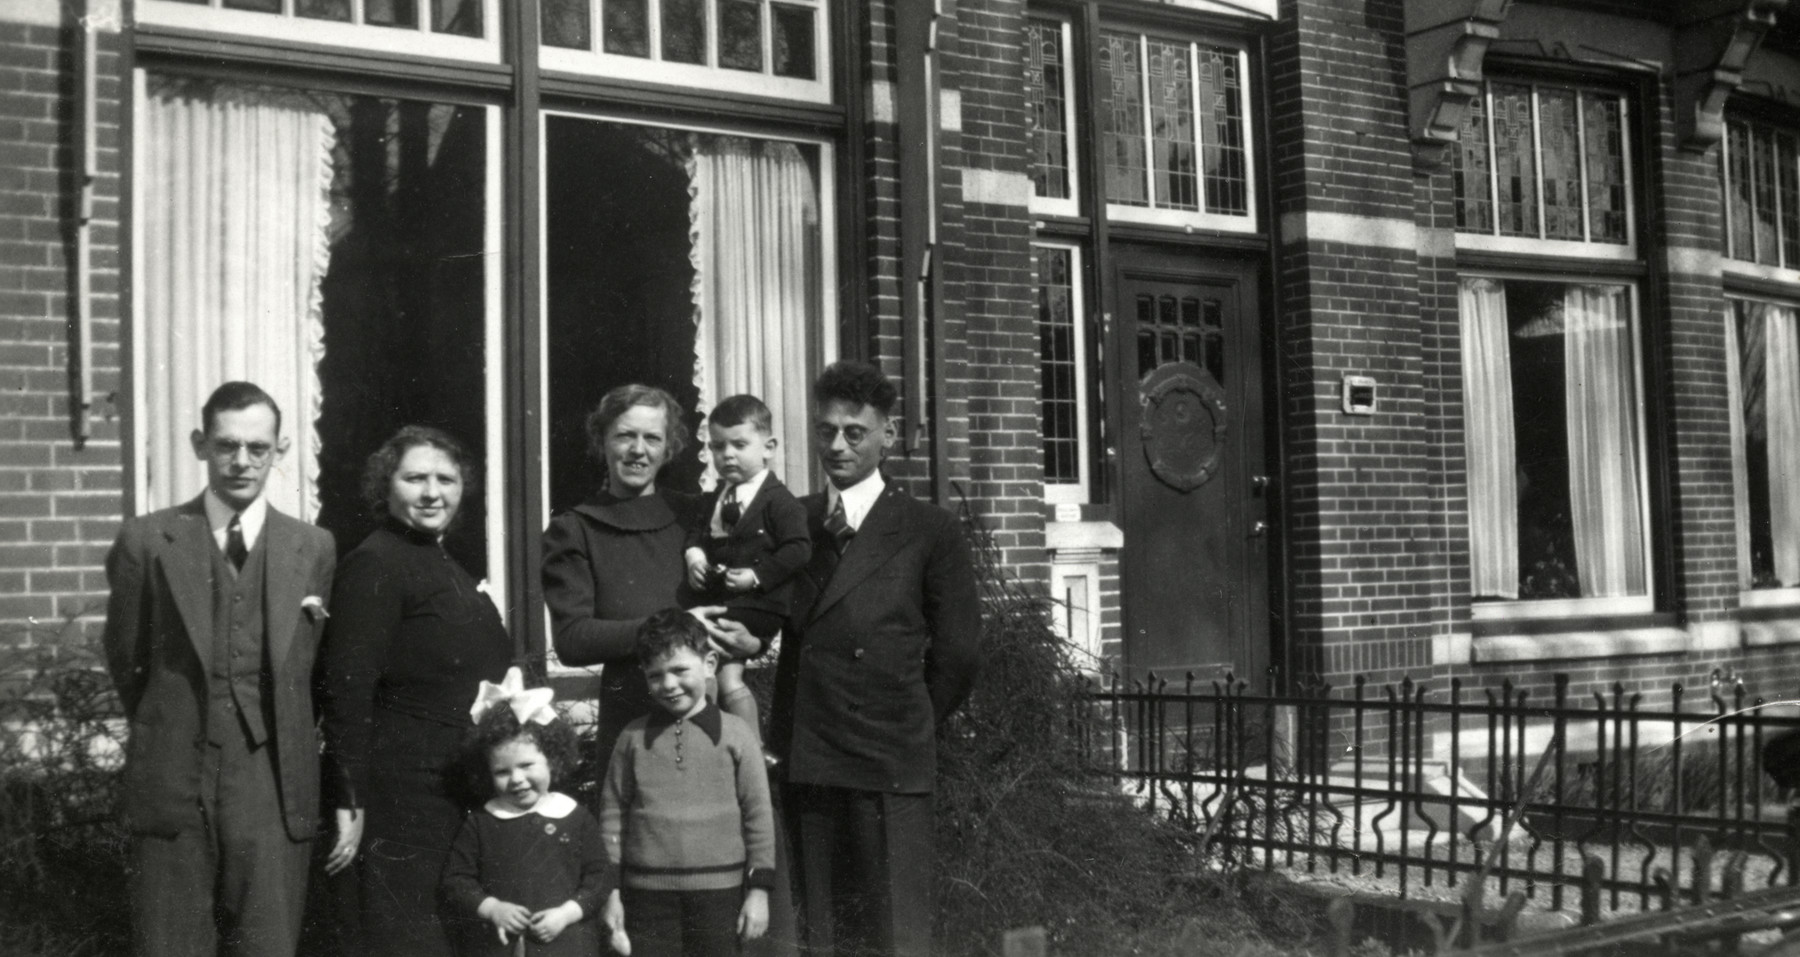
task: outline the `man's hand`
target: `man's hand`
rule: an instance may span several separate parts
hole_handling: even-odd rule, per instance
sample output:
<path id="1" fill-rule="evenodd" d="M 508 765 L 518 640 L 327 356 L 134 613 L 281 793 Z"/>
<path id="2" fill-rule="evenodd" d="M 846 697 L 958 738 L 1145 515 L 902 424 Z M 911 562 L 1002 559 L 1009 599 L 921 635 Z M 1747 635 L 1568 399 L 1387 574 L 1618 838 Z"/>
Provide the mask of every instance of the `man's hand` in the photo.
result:
<path id="1" fill-rule="evenodd" d="M 760 887 L 747 890 L 737 924 L 737 931 L 741 940 L 747 942 L 762 937 L 768 926 L 768 892 Z"/>
<path id="2" fill-rule="evenodd" d="M 728 590 L 735 593 L 743 593 L 752 591 L 760 584 L 754 570 L 746 568 L 732 568 L 726 570 L 722 575 L 725 586 Z"/>
<path id="3" fill-rule="evenodd" d="M 355 859 L 364 827 L 364 819 L 360 808 L 338 808 L 335 813 L 336 823 L 336 838 L 326 861 L 325 870 L 328 875 L 336 875 L 348 867 Z"/>
<path id="4" fill-rule="evenodd" d="M 478 907 L 477 914 L 495 925 L 499 940 L 504 946 L 508 941 L 508 933 L 522 935 L 532 926 L 532 913 L 522 905 L 503 901 L 493 897 L 487 897 Z"/>
<path id="5" fill-rule="evenodd" d="M 701 606 L 688 610 L 706 629 L 716 648 L 723 657 L 734 659 L 742 659 L 756 656 L 762 649 L 762 644 L 743 624 L 723 616 L 729 614 L 729 609 L 724 606 Z"/>

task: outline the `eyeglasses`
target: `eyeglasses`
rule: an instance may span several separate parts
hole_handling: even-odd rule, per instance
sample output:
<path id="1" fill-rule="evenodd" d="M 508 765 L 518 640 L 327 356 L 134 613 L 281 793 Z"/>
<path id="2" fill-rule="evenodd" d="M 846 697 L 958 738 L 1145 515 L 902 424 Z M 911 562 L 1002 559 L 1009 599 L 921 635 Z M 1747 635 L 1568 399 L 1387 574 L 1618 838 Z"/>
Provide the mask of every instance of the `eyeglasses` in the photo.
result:
<path id="1" fill-rule="evenodd" d="M 841 429 L 829 424 L 821 423 L 814 426 L 814 434 L 818 443 L 823 446 L 828 446 L 841 434 L 846 444 L 852 447 L 859 447 L 869 436 L 872 430 L 858 425 L 848 425 Z"/>
<path id="2" fill-rule="evenodd" d="M 223 462 L 235 461 L 240 451 L 245 453 L 251 465 L 259 466 L 267 463 L 271 458 L 275 450 L 271 444 L 260 442 L 244 443 L 233 440 L 221 439 L 213 439 L 208 442 L 208 449 L 213 459 Z"/>

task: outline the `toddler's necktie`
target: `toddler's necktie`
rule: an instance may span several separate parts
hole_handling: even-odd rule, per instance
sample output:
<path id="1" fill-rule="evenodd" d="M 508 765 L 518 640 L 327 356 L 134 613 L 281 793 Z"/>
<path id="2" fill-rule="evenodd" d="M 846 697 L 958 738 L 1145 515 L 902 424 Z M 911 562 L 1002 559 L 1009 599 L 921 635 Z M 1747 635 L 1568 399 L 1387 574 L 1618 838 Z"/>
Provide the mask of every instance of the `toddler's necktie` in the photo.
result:
<path id="1" fill-rule="evenodd" d="M 742 516 L 742 505 L 737 499 L 738 487 L 734 485 L 727 489 L 721 505 L 720 517 L 722 527 L 727 533 L 731 532 Z"/>

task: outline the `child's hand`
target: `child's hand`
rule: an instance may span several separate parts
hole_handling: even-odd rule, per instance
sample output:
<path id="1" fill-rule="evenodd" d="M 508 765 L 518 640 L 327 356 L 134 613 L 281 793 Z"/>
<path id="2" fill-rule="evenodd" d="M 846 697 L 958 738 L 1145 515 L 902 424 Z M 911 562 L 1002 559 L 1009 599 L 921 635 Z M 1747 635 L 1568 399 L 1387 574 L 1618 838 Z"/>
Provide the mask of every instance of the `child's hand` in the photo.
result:
<path id="1" fill-rule="evenodd" d="M 495 924 L 500 942 L 504 945 L 508 942 L 507 933 L 522 934 L 531 926 L 532 915 L 530 911 L 521 905 L 503 901 L 493 897 L 488 897 L 480 904 L 477 911 L 477 915 Z"/>
<path id="2" fill-rule="evenodd" d="M 697 590 L 701 590 L 706 588 L 711 570 L 704 551 L 698 548 L 688 548 L 684 554 L 684 560 L 686 564 L 688 582 L 689 586 Z"/>
<path id="3" fill-rule="evenodd" d="M 747 890 L 738 920 L 737 929 L 740 939 L 747 942 L 762 937 L 768 926 L 768 892 L 760 887 Z"/>
<path id="4" fill-rule="evenodd" d="M 754 571 L 747 568 L 732 568 L 724 571 L 722 577 L 727 590 L 734 592 L 747 592 L 756 588 L 759 583 Z"/>
<path id="5" fill-rule="evenodd" d="M 530 931 L 533 938 L 541 943 L 547 943 L 556 939 L 564 929 L 582 919 L 583 913 L 579 904 L 572 900 L 553 908 L 545 909 L 532 915 Z"/>
<path id="6" fill-rule="evenodd" d="M 610 928 L 609 945 L 622 957 L 629 957 L 631 950 L 630 942 L 625 930 L 625 917 L 619 890 L 614 889 L 603 906 L 601 921 Z"/>

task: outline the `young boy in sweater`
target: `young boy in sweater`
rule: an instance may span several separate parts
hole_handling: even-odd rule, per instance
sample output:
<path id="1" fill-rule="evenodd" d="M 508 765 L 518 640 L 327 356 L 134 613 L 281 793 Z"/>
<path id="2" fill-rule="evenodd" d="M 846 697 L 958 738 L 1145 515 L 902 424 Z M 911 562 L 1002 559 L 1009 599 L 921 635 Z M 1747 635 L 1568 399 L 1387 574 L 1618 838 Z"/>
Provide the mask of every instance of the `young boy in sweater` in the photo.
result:
<path id="1" fill-rule="evenodd" d="M 775 838 L 768 784 L 758 737 L 746 724 L 707 701 L 706 688 L 719 663 L 704 627 L 684 610 L 666 609 L 649 616 L 637 634 L 636 652 L 653 697 L 661 709 L 627 724 L 614 749 L 603 788 L 600 823 L 613 879 L 602 917 L 613 930 L 614 948 L 641 957 L 735 957 L 740 942 L 760 938 L 768 925 L 768 892 L 775 880 Z"/>

